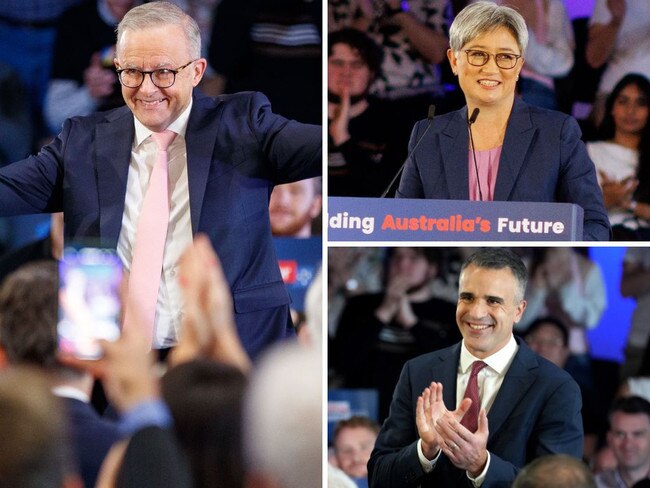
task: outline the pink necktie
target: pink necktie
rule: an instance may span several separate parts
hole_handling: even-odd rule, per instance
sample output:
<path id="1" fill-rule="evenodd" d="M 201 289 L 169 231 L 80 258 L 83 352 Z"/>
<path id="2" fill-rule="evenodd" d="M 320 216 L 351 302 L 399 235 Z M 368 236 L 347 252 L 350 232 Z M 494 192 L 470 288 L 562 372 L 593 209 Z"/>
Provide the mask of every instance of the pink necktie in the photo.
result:
<path id="1" fill-rule="evenodd" d="M 148 188 L 145 195 L 139 217 L 135 237 L 134 249 L 129 279 L 128 300 L 123 328 L 132 327 L 140 323 L 144 328 L 150 339 L 153 337 L 156 306 L 161 279 L 163 258 L 169 218 L 168 161 L 167 149 L 176 136 L 174 132 L 168 130 L 158 133 L 153 133 L 151 136 L 158 146 L 156 161 L 151 174 Z"/>
<path id="2" fill-rule="evenodd" d="M 465 393 L 464 398 L 470 398 L 472 402 L 471 406 L 465 414 L 461 421 L 461 425 L 465 426 L 472 433 L 476 432 L 478 425 L 478 416 L 480 408 L 479 390 L 477 378 L 478 374 L 483 368 L 487 366 L 483 361 L 475 361 L 472 366 L 472 369 Z"/>

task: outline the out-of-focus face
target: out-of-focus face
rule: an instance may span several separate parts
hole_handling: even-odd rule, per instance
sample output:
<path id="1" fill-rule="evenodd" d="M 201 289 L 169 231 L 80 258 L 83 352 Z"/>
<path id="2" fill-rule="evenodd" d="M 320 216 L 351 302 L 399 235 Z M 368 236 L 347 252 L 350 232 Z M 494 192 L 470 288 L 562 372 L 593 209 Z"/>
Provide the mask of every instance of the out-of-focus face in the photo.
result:
<path id="1" fill-rule="evenodd" d="M 272 232 L 274 236 L 301 237 L 310 237 L 312 220 L 320 214 L 322 198 L 316 191 L 314 179 L 307 179 L 291 183 L 276 186 L 271 195 L 269 209 Z"/>
<path id="2" fill-rule="evenodd" d="M 553 363 L 560 368 L 564 368 L 569 355 L 569 349 L 563 342 L 563 337 L 561 331 L 555 326 L 551 324 L 542 324 L 532 333 L 526 336 L 526 341 L 533 351 Z"/>
<path id="3" fill-rule="evenodd" d="M 650 463 L 650 420 L 647 415 L 641 413 L 635 414 L 630 414 L 616 411 L 612 416 L 610 429 L 607 435 L 608 443 L 612 449 L 620 467 L 631 470 L 646 466 Z"/>
<path id="4" fill-rule="evenodd" d="M 523 58 L 519 59 L 511 70 L 498 67 L 494 56 L 490 56 L 488 62 L 482 66 L 475 66 L 469 63 L 466 50 L 481 51 L 492 55 L 499 54 L 508 54 L 521 55 L 515 36 L 506 27 L 500 27 L 492 31 L 487 32 L 478 36 L 463 46 L 457 56 L 449 49 L 447 54 L 453 70 L 458 74 L 459 83 L 469 107 L 503 106 L 508 109 L 513 103 L 517 78 L 523 65 Z"/>
<path id="5" fill-rule="evenodd" d="M 349 476 L 355 478 L 363 478 L 368 476 L 367 465 L 376 440 L 377 434 L 365 427 L 345 427 L 338 434 L 335 443 L 335 453 L 339 468 Z"/>
<path id="6" fill-rule="evenodd" d="M 636 85 L 632 84 L 625 87 L 616 98 L 612 107 L 612 115 L 615 124 L 616 130 L 624 134 L 628 134 L 639 135 L 646 125 L 648 121 L 649 110 L 648 103 L 650 103 Z"/>
<path id="7" fill-rule="evenodd" d="M 437 267 L 429 262 L 421 252 L 411 248 L 396 248 L 390 258 L 388 269 L 388 277 L 389 281 L 398 276 L 408 281 L 408 290 L 412 291 L 421 287 L 434 277 L 437 271 Z"/>
<path id="8" fill-rule="evenodd" d="M 509 268 L 497 269 L 481 268 L 470 263 L 461 274 L 459 282 L 459 296 L 456 313 L 456 319 L 467 349 L 476 357 L 482 359 L 494 354 L 506 345 L 512 335 L 513 326 L 521 319 L 526 303 L 523 299 L 519 298 L 517 280 Z"/>
<path id="9" fill-rule="evenodd" d="M 347 87 L 350 96 L 356 96 L 363 95 L 367 90 L 371 80 L 372 74 L 368 66 L 363 60 L 356 49 L 354 49 L 347 44 L 337 43 L 332 46 L 332 53 L 328 59 L 328 91 L 340 96 Z"/>
<path id="10" fill-rule="evenodd" d="M 200 58 L 176 74 L 174 85 L 167 88 L 159 88 L 154 85 L 149 75 L 145 75 L 143 83 L 137 88 L 122 87 L 122 94 L 127 105 L 141 123 L 154 132 L 165 130 L 189 105 L 194 87 L 200 82 L 206 66 L 206 60 Z M 131 30 L 124 32 L 117 45 L 115 65 L 118 69 L 133 68 L 145 71 L 166 68 L 175 70 L 192 60 L 188 41 L 180 26 L 170 25 L 171 26 L 154 27 L 135 31 Z"/>

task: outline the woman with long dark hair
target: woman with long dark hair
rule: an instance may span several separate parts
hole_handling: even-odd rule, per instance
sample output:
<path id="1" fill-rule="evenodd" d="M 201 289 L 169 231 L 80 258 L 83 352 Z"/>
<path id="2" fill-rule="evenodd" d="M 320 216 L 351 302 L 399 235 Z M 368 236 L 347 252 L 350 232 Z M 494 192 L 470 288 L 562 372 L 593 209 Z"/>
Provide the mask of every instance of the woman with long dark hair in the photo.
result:
<path id="1" fill-rule="evenodd" d="M 619 81 L 607 99 L 605 116 L 599 128 L 599 141 L 587 143 L 587 150 L 597 169 L 599 183 L 603 192 L 604 200 L 612 228 L 614 240 L 650 240 L 650 125 L 649 120 L 650 82 L 645 76 L 633 73 L 625 76 Z"/>

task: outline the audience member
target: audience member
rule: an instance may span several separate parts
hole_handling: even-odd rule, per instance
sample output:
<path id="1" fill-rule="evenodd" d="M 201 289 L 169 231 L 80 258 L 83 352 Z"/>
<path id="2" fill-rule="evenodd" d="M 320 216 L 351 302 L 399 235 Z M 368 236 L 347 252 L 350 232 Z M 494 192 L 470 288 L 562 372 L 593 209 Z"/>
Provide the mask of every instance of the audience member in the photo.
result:
<path id="1" fill-rule="evenodd" d="M 182 299 L 176 276 L 177 260 L 194 233 L 205 232 L 211 236 L 223 262 L 237 305 L 236 319 L 242 342 L 253 358 L 272 342 L 294 334 L 289 315 L 289 298 L 275 258 L 268 214 L 268 198 L 273 185 L 320 175 L 321 169 L 321 128 L 290 121 L 271 113 L 267 99 L 257 92 L 222 97 L 216 100 L 193 93 L 205 70 L 206 60 L 200 57 L 200 39 L 196 23 L 176 6 L 167 2 L 150 2 L 131 9 L 119 23 L 116 62 L 127 107 L 67 120 L 60 135 L 37 155 L 0 169 L 0 215 L 65 211 L 67 240 L 99 239 L 99 245 L 116 249 L 128 273 L 131 292 L 140 299 L 127 307 L 124 325 L 127 329 L 136 319 L 147 329 L 157 350 L 176 345 L 182 316 Z M 168 185 L 149 185 L 154 162 L 165 159 L 155 138 L 173 136 L 167 157 L 170 169 Z M 148 318 L 142 321 L 133 317 L 142 313 Z M 163 174 L 153 180 L 164 183 Z M 159 164 L 156 176 L 166 166 Z"/>
<path id="2" fill-rule="evenodd" d="M 390 249 L 386 269 L 384 290 L 379 293 L 357 295 L 349 299 L 343 311 L 329 355 L 330 365 L 343 379 L 343 388 L 376 388 L 379 393 L 379 419 L 386 418 L 395 385 L 405 362 L 425 352 L 446 347 L 458 341 L 460 337 L 455 321 L 455 308 L 453 303 L 433 296 L 431 285 L 442 265 L 442 254 L 437 248 L 415 248 L 402 247 Z"/>
<path id="3" fill-rule="evenodd" d="M 603 116 L 603 109 L 607 95 L 611 92 L 616 83 L 625 75 L 629 73 L 640 73 L 650 79 L 650 37 L 646 34 L 650 28 L 650 5 L 646 2 L 619 0 L 596 0 L 593 12 L 590 20 L 589 35 L 586 51 L 586 57 L 588 62 L 592 67 L 597 68 L 607 64 L 602 75 L 594 108 L 594 119 L 597 126 Z"/>
<path id="4" fill-rule="evenodd" d="M 550 315 L 561 320 L 569 328 L 569 350 L 576 360 L 582 361 L 587 369 L 589 348 L 586 331 L 596 327 L 607 305 L 607 295 L 603 276 L 599 265 L 586 256 L 570 247 L 545 247 L 531 265 L 531 277 L 526 293 L 527 308 L 517 329 L 524 329 L 537 318 Z"/>
<path id="5" fill-rule="evenodd" d="M 620 285 L 620 292 L 623 297 L 633 297 L 636 301 L 636 306 L 633 312 L 625 348 L 624 361 L 621 367 L 621 380 L 639 374 L 643 359 L 650 337 L 650 249 L 643 247 L 631 247 L 626 250 L 623 262 L 623 267 Z"/>
<path id="6" fill-rule="evenodd" d="M 526 61 L 521 71 L 518 86 L 518 91 L 524 101 L 528 104 L 555 110 L 557 106 L 554 83 L 554 78 L 566 75 L 571 69 L 574 63 L 574 41 L 573 28 L 566 12 L 563 0 L 494 0 L 501 5 L 505 4 L 516 9 L 523 17 L 528 27 L 529 40 L 526 52 Z"/>
<path id="7" fill-rule="evenodd" d="M 29 142 L 35 146 L 40 146 L 38 141 L 50 133 L 45 131 L 42 113 L 45 96 L 52 66 L 53 51 L 57 22 L 64 11 L 80 3 L 83 0 L 3 0 L 0 5 L 0 61 L 9 65 L 18 73 L 26 90 L 33 130 L 34 141 Z"/>
<path id="8" fill-rule="evenodd" d="M 597 182 L 595 169 L 580 138 L 581 132 L 575 119 L 563 113 L 541 109 L 527 104 L 516 97 L 516 82 L 524 63 L 528 37 L 528 29 L 522 16 L 511 8 L 483 1 L 469 5 L 458 14 L 450 28 L 450 48 L 447 53 L 453 72 L 457 75 L 467 106 L 429 121 L 423 120 L 415 124 L 409 146 L 412 155 L 406 163 L 396 194 L 398 198 L 438 199 L 492 201 L 552 202 L 575 203 L 583 208 L 583 240 L 609 240 L 611 230 Z"/>
<path id="9" fill-rule="evenodd" d="M 90 399 L 94 380 L 88 373 L 59 364 L 57 360 L 57 318 L 58 280 L 57 263 L 38 261 L 23 266 L 9 275 L 0 288 L 0 355 L 9 366 L 30 365 L 39 367 L 50 377 L 53 394 L 62 399 L 63 410 L 67 423 L 72 452 L 85 485 L 94 486 L 101 465 L 112 444 L 120 438 L 116 424 L 100 417 L 91 404 Z"/>
<path id="10" fill-rule="evenodd" d="M 610 427 L 607 436 L 607 443 L 612 450 L 618 464 L 617 468 L 603 471 L 596 475 L 596 483 L 599 488 L 609 488 L 630 487 L 642 479 L 647 478 L 650 472 L 650 403 L 646 400 L 639 397 L 630 397 L 617 399 L 611 408 L 609 417 Z"/>
<path id="11" fill-rule="evenodd" d="M 581 458 L 583 441 L 580 391 L 570 375 L 533 353 L 524 342 L 513 337 L 513 325 L 520 320 L 526 306 L 524 296 L 527 278 L 526 268 L 520 258 L 509 249 L 481 248 L 466 260 L 461 271 L 456 319 L 464 340 L 452 347 L 423 355 L 406 363 L 396 388 L 389 416 L 382 427 L 368 466 L 370 486 L 375 488 L 419 485 L 423 487 L 468 485 L 471 481 L 475 486 L 508 486 L 525 464 L 542 455 L 558 453 Z"/>
<path id="12" fill-rule="evenodd" d="M 370 87 L 380 74 L 383 55 L 382 49 L 364 33 L 352 28 L 345 28 L 338 31 L 329 32 L 328 40 L 328 194 L 335 196 L 358 196 L 379 197 L 387 186 L 406 155 L 401 152 L 408 139 L 408 125 L 394 123 L 389 114 L 387 104 L 369 94 Z"/>
<path id="13" fill-rule="evenodd" d="M 338 422 L 334 430 L 332 443 L 334 448 L 335 457 L 338 467 L 356 483 L 359 488 L 368 488 L 368 475 L 367 464 L 374 446 L 380 427 L 376 422 L 367 417 L 361 416 L 352 416 L 351 418 Z"/>
<path id="14" fill-rule="evenodd" d="M 599 128 L 599 141 L 587 143 L 587 150 L 596 167 L 600 184 L 613 233 L 613 240 L 650 240 L 650 125 L 649 121 L 650 83 L 645 76 L 637 74 L 627 74 L 614 87 L 606 100 L 603 120 Z"/>
<path id="15" fill-rule="evenodd" d="M 22 366 L 4 371 L 0 376 L 0 461 L 0 486 L 7 487 L 36 488 L 82 488 L 83 484 L 75 474 L 69 454 L 65 430 L 65 423 L 61 403 L 49 391 L 50 385 L 42 373 Z"/>
<path id="16" fill-rule="evenodd" d="M 511 488 L 596 488 L 596 484 L 592 474 L 584 463 L 573 457 L 560 454 L 539 457 L 524 467 L 515 480 Z"/>
<path id="17" fill-rule="evenodd" d="M 27 94 L 21 81 L 15 69 L 4 62 L 0 62 L 0 166 L 25 157 L 30 154 L 32 147 L 32 138 L 33 124 L 28 105 Z"/>
<path id="18" fill-rule="evenodd" d="M 275 237 L 307 238 L 312 236 L 312 231 L 316 219 L 322 215 L 322 184 L 321 177 L 318 177 L 275 186 L 271 194 L 269 205 L 269 212 L 272 232 Z"/>
<path id="19" fill-rule="evenodd" d="M 329 0 L 329 16 L 328 27 L 330 31 L 351 27 L 369 34 L 374 41 L 382 47 L 384 54 L 381 75 L 372 86 L 371 93 L 394 103 L 394 116 L 400 116 L 409 127 L 425 110 L 426 106 L 435 100 L 439 113 L 445 113 L 450 97 L 445 96 L 439 65 L 444 61 L 446 49 L 448 45 L 447 32 L 450 20 L 449 2 L 445 0 L 383 0 L 376 2 L 365 0 Z"/>
<path id="20" fill-rule="evenodd" d="M 106 110 L 124 105 L 124 101 L 120 92 L 120 84 L 114 70 L 115 48 L 115 28 L 130 8 L 138 4 L 139 0 L 97 0 L 85 2 L 65 12 L 61 17 L 58 24 L 52 64 L 51 77 L 48 84 L 44 110 L 45 119 L 51 134 L 58 134 L 65 120 L 76 115 L 88 115 L 97 110 Z"/>
<path id="21" fill-rule="evenodd" d="M 307 123 L 320 124 L 322 112 L 322 46 L 321 24 L 322 20 L 322 1 L 292 0 L 221 0 L 215 12 L 210 45 L 209 62 L 217 74 L 225 78 L 225 93 L 253 90 L 262 92 L 270 99 L 275 112 L 285 117 Z"/>
<path id="22" fill-rule="evenodd" d="M 322 477 L 322 412 L 321 353 L 315 348 L 305 348 L 294 342 L 276 345 L 259 361 L 251 379 L 251 383 L 245 399 L 244 416 L 244 438 L 247 479 L 245 486 L 251 488 L 302 488 L 319 484 Z"/>
<path id="23" fill-rule="evenodd" d="M 241 410 L 246 380 L 244 374 L 234 366 L 207 359 L 197 359 L 179 365 L 169 370 L 161 380 L 161 389 L 162 397 L 170 409 L 173 419 L 174 430 L 180 446 L 187 457 L 192 471 L 194 488 L 242 488 L 244 476 L 242 457 L 241 424 Z"/>

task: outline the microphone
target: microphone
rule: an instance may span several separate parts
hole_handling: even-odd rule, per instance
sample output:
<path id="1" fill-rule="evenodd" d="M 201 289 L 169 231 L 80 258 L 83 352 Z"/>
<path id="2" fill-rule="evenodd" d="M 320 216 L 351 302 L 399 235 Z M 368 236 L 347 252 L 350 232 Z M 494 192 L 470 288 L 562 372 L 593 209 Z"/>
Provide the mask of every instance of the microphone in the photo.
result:
<path id="1" fill-rule="evenodd" d="M 406 164 L 413 154 L 419 145 L 421 141 L 431 126 L 435 113 L 435 105 L 431 104 L 428 108 L 427 118 L 428 122 L 426 129 L 418 139 L 412 150 L 408 152 L 407 156 L 396 174 L 393 178 L 388 186 L 385 191 L 381 194 L 380 198 L 385 198 L 391 188 L 404 169 Z"/>
<path id="2" fill-rule="evenodd" d="M 471 145 L 474 164 L 475 172 L 477 180 L 479 193 L 479 197 L 480 201 L 483 201 L 482 193 L 479 175 L 476 157 L 474 144 L 471 127 L 476 120 L 479 114 L 480 110 L 477 106 L 473 111 L 471 115 L 468 120 L 468 127 L 470 138 Z"/>

